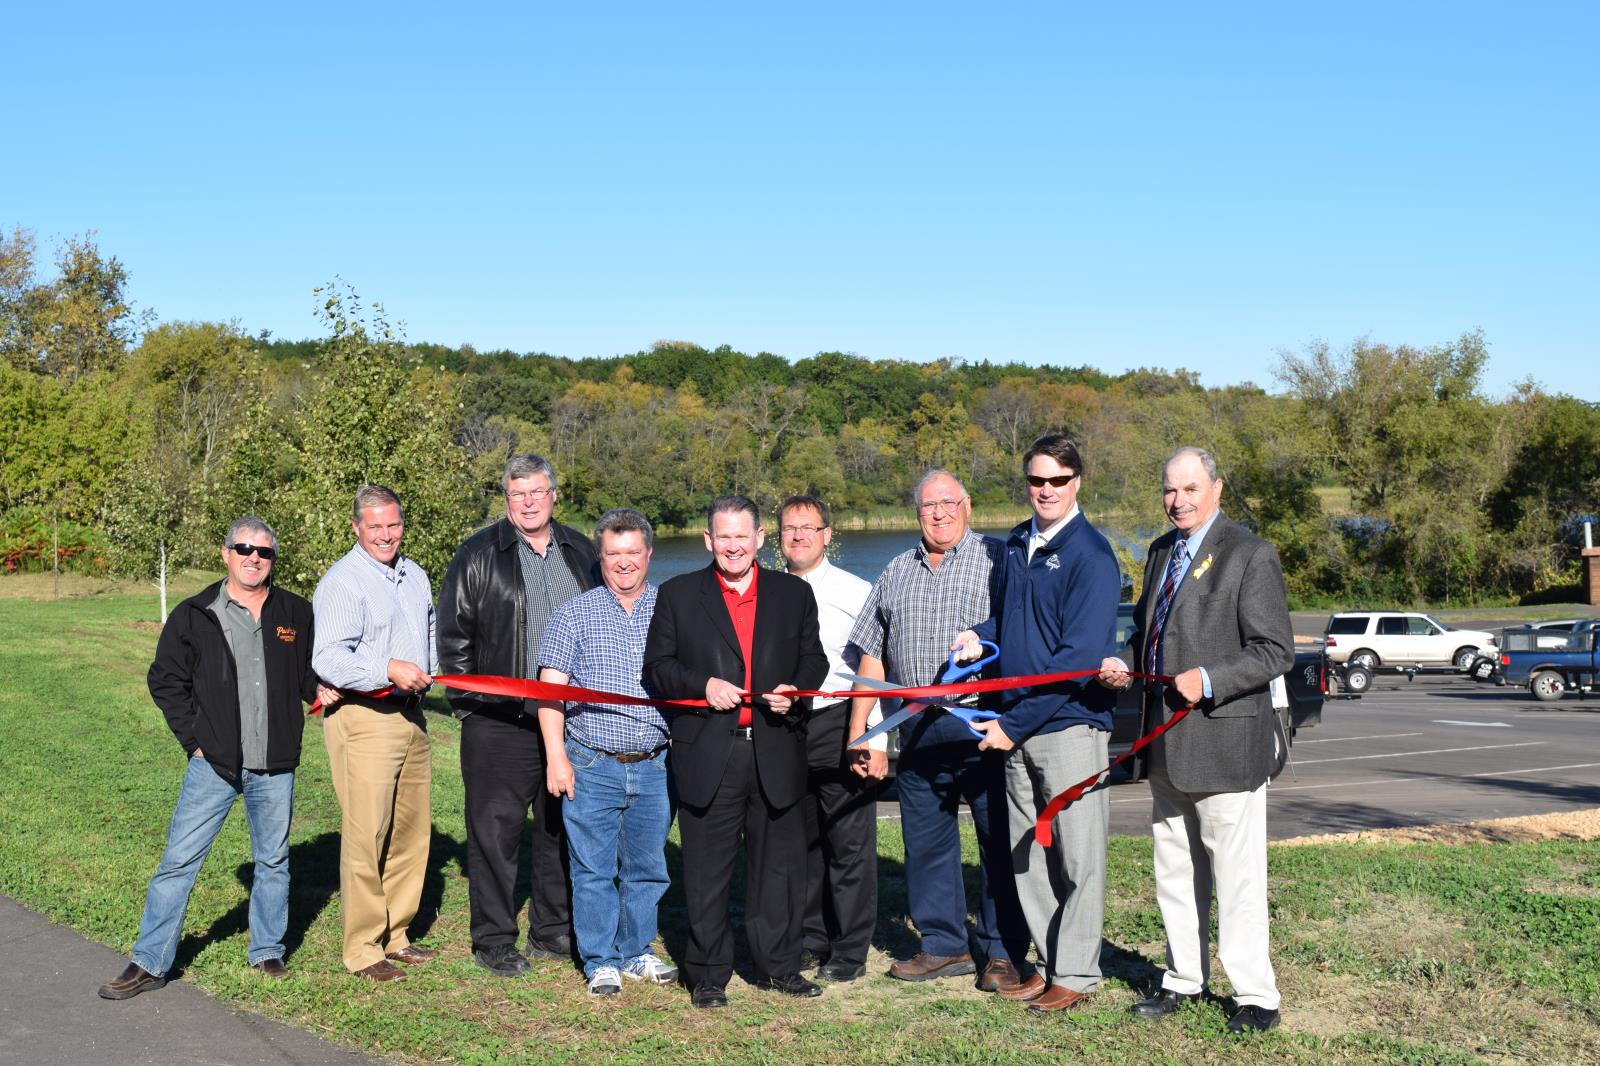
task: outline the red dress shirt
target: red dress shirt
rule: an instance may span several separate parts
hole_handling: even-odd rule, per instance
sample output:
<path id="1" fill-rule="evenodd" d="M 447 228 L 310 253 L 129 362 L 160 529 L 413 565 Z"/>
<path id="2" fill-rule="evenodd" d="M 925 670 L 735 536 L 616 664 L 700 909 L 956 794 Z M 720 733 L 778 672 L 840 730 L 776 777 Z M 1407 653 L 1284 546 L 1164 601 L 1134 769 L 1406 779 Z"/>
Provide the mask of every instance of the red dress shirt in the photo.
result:
<path id="1" fill-rule="evenodd" d="M 745 665 L 745 675 L 742 687 L 748 692 L 751 688 L 753 655 L 753 635 L 760 565 L 753 564 L 750 574 L 750 581 L 744 593 L 738 592 L 726 582 L 718 570 L 717 577 L 730 618 L 733 624 Z M 740 704 L 738 726 L 744 728 L 751 726 L 751 706 L 748 700 Z"/>

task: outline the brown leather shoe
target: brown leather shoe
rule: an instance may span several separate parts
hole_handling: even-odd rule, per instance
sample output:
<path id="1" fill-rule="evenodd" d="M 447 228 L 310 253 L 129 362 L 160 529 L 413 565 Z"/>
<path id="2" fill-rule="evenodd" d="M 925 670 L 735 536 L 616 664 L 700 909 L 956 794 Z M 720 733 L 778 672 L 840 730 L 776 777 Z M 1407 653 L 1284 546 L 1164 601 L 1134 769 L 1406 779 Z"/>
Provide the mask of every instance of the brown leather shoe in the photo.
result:
<path id="1" fill-rule="evenodd" d="M 1028 1004 L 1027 1010 L 1031 1015 L 1040 1016 L 1046 1013 L 1073 1008 L 1088 998 L 1088 994 L 1068 989 L 1063 986 L 1050 985 L 1040 996 Z"/>
<path id="2" fill-rule="evenodd" d="M 1021 978 L 1018 970 L 1010 960 L 1001 958 L 991 958 L 982 969 L 977 984 L 980 991 L 997 992 L 1018 987 L 1021 983 Z"/>
<path id="3" fill-rule="evenodd" d="M 386 959 L 384 959 L 369 966 L 353 972 L 357 977 L 378 982 L 384 982 L 399 981 L 405 979 L 405 970 Z"/>
<path id="4" fill-rule="evenodd" d="M 258 963 L 252 964 L 252 969 L 266 977 L 274 979 L 285 979 L 289 977 L 289 972 L 281 958 L 268 958 Z"/>
<path id="5" fill-rule="evenodd" d="M 1012 987 L 999 989 L 996 993 L 999 998 L 1010 1001 L 1027 1002 L 1037 1000 L 1047 989 L 1047 981 L 1039 974 L 1035 973 L 1026 980 Z"/>
<path id="6" fill-rule="evenodd" d="M 438 950 L 424 948 L 414 945 L 410 945 L 397 951 L 386 954 L 387 959 L 409 965 L 419 965 L 432 960 L 438 956 Z"/>
<path id="7" fill-rule="evenodd" d="M 101 998 L 112 1000 L 122 1000 L 131 998 L 145 991 L 161 988 L 166 982 L 164 977 L 159 977 L 150 973 L 135 963 L 131 963 L 115 978 L 100 986 L 97 993 Z"/>
<path id="8" fill-rule="evenodd" d="M 975 973 L 976 968 L 970 953 L 953 956 L 939 956 L 920 951 L 912 959 L 897 961 L 889 968 L 888 975 L 895 979 L 914 982 Z"/>

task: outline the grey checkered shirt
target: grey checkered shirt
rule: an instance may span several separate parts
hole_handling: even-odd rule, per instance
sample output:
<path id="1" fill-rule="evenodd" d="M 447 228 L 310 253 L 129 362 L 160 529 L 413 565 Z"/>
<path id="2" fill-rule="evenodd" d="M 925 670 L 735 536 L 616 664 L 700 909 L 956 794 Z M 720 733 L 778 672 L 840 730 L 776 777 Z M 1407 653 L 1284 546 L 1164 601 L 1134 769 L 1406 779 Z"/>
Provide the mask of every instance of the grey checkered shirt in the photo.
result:
<path id="1" fill-rule="evenodd" d="M 948 660 L 950 644 L 957 633 L 989 618 L 992 588 L 1002 564 L 1004 544 L 969 530 L 946 554 L 937 569 L 928 567 L 926 551 L 920 540 L 915 547 L 893 558 L 872 587 L 849 638 L 862 653 L 883 662 L 888 680 L 907 686 L 934 684 Z"/>

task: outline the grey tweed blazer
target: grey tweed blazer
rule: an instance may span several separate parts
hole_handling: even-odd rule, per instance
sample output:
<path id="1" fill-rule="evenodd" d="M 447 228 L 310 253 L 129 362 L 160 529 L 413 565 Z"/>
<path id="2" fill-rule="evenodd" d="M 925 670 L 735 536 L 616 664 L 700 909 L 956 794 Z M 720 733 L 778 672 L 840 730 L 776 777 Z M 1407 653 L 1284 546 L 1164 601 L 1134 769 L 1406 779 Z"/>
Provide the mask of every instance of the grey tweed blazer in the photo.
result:
<path id="1" fill-rule="evenodd" d="M 1272 546 L 1219 513 L 1170 608 L 1164 636 L 1163 671 L 1172 676 L 1199 665 L 1207 670 L 1214 694 L 1164 737 L 1168 775 L 1176 789 L 1193 793 L 1252 791 L 1270 777 L 1274 764 L 1275 719 L 1268 690 L 1269 682 L 1294 666 L 1293 637 L 1279 557 Z M 1135 629 L 1124 655 L 1141 672 L 1149 669 L 1144 655 L 1157 598 L 1177 535 L 1173 529 L 1151 543 L 1141 596 L 1135 610 Z M 1151 686 L 1146 686 L 1143 729 L 1153 728 L 1161 719 Z"/>

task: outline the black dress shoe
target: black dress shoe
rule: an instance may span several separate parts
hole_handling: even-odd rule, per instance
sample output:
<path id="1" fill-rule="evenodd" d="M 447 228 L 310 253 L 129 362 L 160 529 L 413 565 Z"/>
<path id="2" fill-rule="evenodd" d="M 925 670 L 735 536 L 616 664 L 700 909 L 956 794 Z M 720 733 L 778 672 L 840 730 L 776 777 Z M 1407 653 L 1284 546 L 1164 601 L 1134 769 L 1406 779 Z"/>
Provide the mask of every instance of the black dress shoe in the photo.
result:
<path id="1" fill-rule="evenodd" d="M 1130 1010 L 1137 1017 L 1147 1019 L 1158 1019 L 1172 1014 L 1178 1011 L 1187 1003 L 1194 1002 L 1200 998 L 1197 994 L 1182 994 L 1163 988 L 1152 997 L 1140 1000 L 1133 1004 Z"/>
<path id="2" fill-rule="evenodd" d="M 1281 1014 L 1275 1009 L 1268 1009 L 1253 1005 L 1246 1005 L 1239 1008 L 1228 1021 L 1227 1028 L 1230 1033 L 1239 1034 L 1250 1032 L 1264 1032 L 1278 1026 Z"/>
<path id="3" fill-rule="evenodd" d="M 135 963 L 131 963 L 115 978 L 100 986 L 97 994 L 102 998 L 110 1000 L 122 1000 L 134 997 L 145 991 L 161 988 L 166 982 L 164 977 L 159 977 L 150 973 Z"/>
<path id="4" fill-rule="evenodd" d="M 864 976 L 866 972 L 865 964 L 852 963 L 842 960 L 835 960 L 831 959 L 817 968 L 817 975 L 820 979 L 832 982 L 848 982 Z"/>
<path id="5" fill-rule="evenodd" d="M 782 976 L 765 978 L 756 982 L 757 987 L 778 992 L 797 998 L 814 998 L 822 995 L 823 991 L 821 987 L 798 973 Z"/>
<path id="6" fill-rule="evenodd" d="M 530 936 L 527 945 L 527 958 L 558 960 L 569 960 L 573 958 L 573 952 L 572 941 L 568 938 L 563 937 L 551 942 L 542 942 L 536 941 Z"/>
<path id="7" fill-rule="evenodd" d="M 725 991 L 721 986 L 706 982 L 695 986 L 691 994 L 691 1002 L 694 1007 L 703 1009 L 714 1008 L 724 1008 L 729 1004 Z"/>

